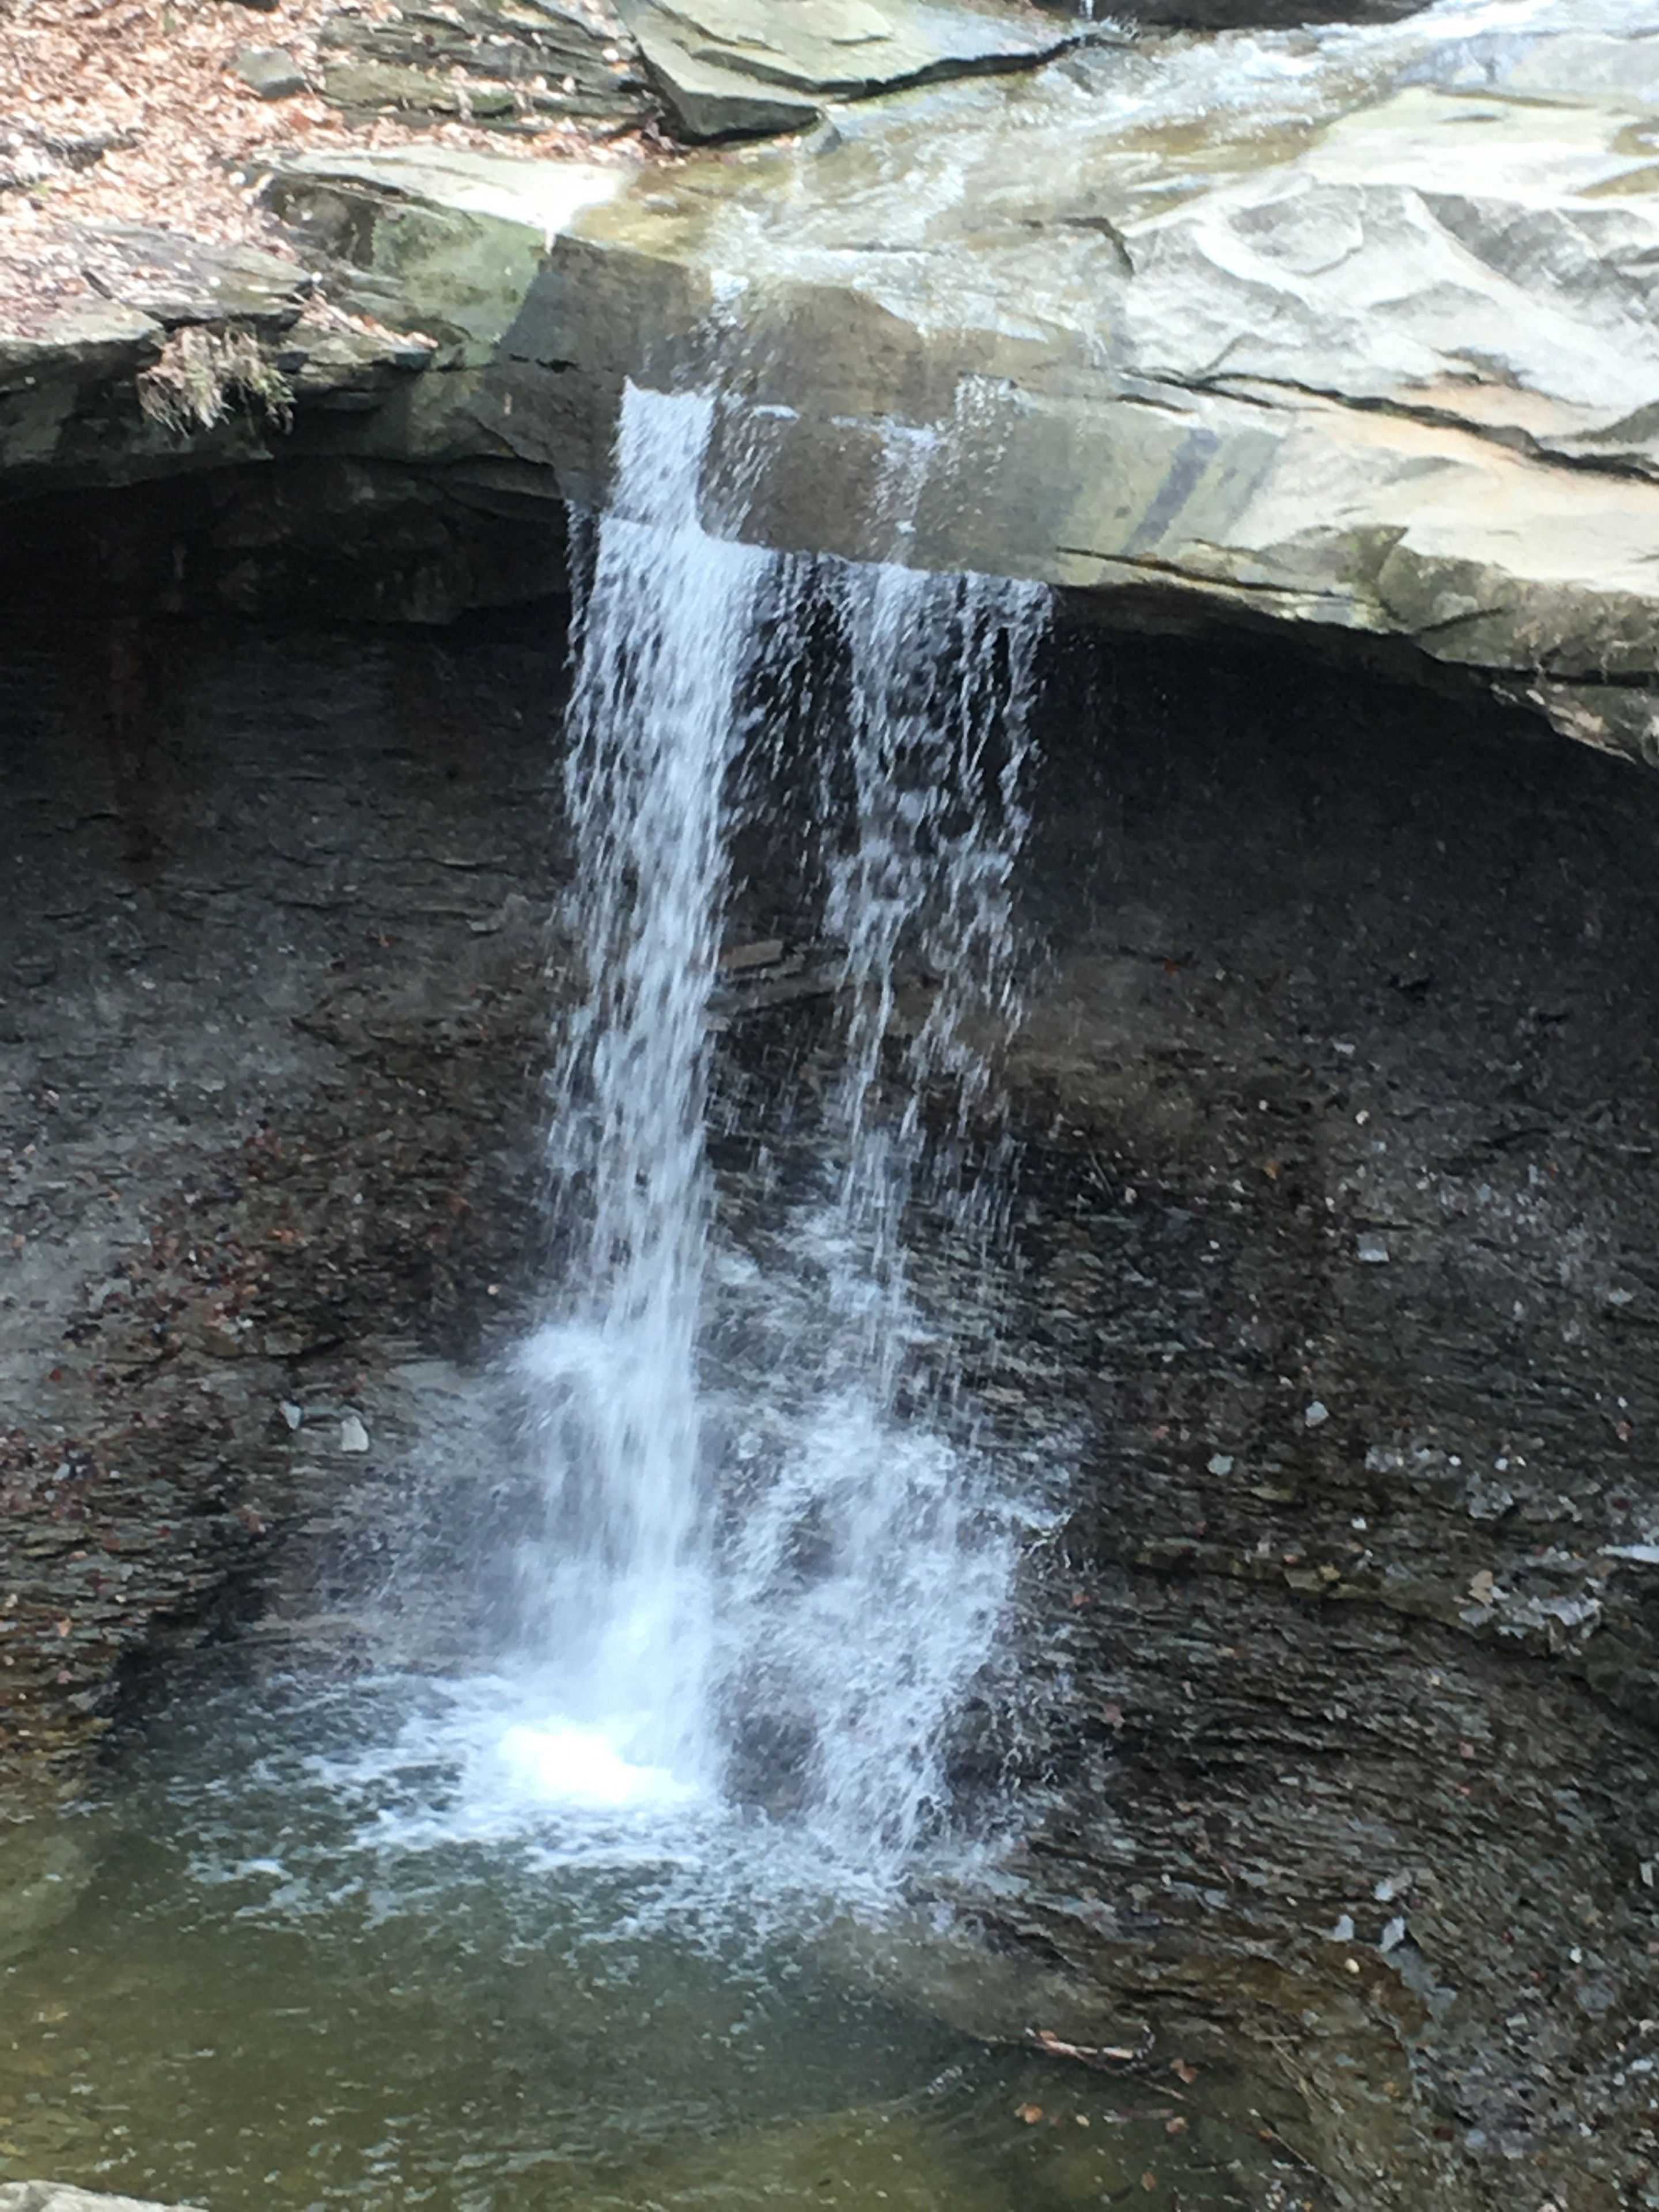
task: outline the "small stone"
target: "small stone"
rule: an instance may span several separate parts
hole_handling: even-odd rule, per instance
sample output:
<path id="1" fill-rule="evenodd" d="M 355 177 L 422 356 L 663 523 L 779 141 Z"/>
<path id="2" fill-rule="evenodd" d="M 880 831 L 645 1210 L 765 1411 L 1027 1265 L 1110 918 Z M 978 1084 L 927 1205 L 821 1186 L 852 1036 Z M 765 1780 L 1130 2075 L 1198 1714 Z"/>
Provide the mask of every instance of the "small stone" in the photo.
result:
<path id="1" fill-rule="evenodd" d="M 1330 1941 L 1340 1943 L 1352 1942 L 1355 1934 L 1355 1924 L 1352 1917 L 1345 1913 L 1340 1916 L 1330 1932 Z"/>
<path id="2" fill-rule="evenodd" d="M 1315 1400 L 1309 1404 L 1304 1412 L 1304 1425 L 1310 1429 L 1319 1427 L 1329 1419 L 1329 1409 L 1320 1401 Z"/>
<path id="3" fill-rule="evenodd" d="M 1379 1235 L 1367 1232 L 1358 1237 L 1357 1244 L 1357 1258 L 1363 1264 L 1379 1265 L 1389 1263 L 1390 1255 L 1386 1241 Z"/>
<path id="4" fill-rule="evenodd" d="M 1224 1477 L 1231 1474 L 1235 1465 L 1235 1459 L 1231 1455 L 1218 1452 L 1211 1455 L 1207 1462 L 1207 1471 L 1213 1475 Z"/>
<path id="5" fill-rule="evenodd" d="M 307 90 L 307 79 L 293 55 L 285 50 L 245 47 L 237 52 L 234 70 L 243 83 L 262 99 L 276 101 Z"/>
<path id="6" fill-rule="evenodd" d="M 302 1407 L 291 1401 L 281 1401 L 279 1407 L 281 1416 L 290 1432 L 297 1431 L 301 1426 L 304 1418 Z"/>
<path id="7" fill-rule="evenodd" d="M 774 939 L 727 946 L 719 955 L 719 966 L 724 973 L 733 974 L 775 964 L 782 959 L 785 948 L 781 940 Z"/>
<path id="8" fill-rule="evenodd" d="M 347 1413 L 341 1421 L 339 1448 L 343 1452 L 358 1454 L 368 1452 L 369 1446 L 369 1436 L 362 1420 L 356 1414 Z"/>
<path id="9" fill-rule="evenodd" d="M 1406 1940 L 1407 1924 L 1404 1916 L 1397 1916 L 1385 1925 L 1379 1942 L 1379 1949 L 1386 1955 L 1398 1948 Z"/>

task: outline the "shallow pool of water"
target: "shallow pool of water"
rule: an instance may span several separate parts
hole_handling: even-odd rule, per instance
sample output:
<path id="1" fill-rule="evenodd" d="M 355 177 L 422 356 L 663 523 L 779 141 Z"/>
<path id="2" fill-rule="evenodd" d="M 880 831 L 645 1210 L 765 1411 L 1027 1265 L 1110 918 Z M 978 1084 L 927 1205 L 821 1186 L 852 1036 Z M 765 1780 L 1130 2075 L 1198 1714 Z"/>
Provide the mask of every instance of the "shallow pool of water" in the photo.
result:
<path id="1" fill-rule="evenodd" d="M 471 1693 L 407 1681 L 213 1691 L 131 1746 L 90 1803 L 56 1821 L 0 1827 L 0 2177 L 48 2176 L 122 2193 L 241 2208 L 433 2205 L 440 2212 L 681 2212 L 681 2208 L 835 2206 L 866 2212 L 1026 2212 L 1118 2201 L 1153 2208 L 1290 2205 L 1304 2197 L 1240 2085 L 1157 2067 L 1122 2080 L 968 2037 L 872 1986 L 850 1962 L 849 1914 L 868 1932 L 877 1904 L 838 1900 L 793 1852 L 786 1831 L 704 1808 L 532 1809 L 499 1796 L 480 1808 L 457 1743 Z"/>

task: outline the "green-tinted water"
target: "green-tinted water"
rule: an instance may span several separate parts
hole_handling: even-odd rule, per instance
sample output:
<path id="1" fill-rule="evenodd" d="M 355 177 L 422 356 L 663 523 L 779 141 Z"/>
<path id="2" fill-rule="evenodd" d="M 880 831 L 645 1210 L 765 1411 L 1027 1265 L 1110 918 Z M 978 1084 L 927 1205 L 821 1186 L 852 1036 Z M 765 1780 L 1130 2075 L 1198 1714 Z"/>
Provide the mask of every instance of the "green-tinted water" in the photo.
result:
<path id="1" fill-rule="evenodd" d="M 258 2208 L 430 2204 L 439 2212 L 683 2212 L 683 2208 L 833 2206 L 864 2212 L 1036 2212 L 1120 2200 L 1152 2208 L 1299 2203 L 1237 2089 L 1158 2071 L 1123 2081 L 966 2037 L 848 1978 L 831 1905 L 808 1900 L 774 1831 L 679 1814 L 678 1833 L 544 1822 L 463 1802 L 453 1745 L 414 1714 L 415 1692 L 385 1686 L 344 1692 L 219 1692 L 135 1749 L 93 1806 L 58 1822 L 0 1829 L 0 2177 L 44 2176 L 241 2212 Z"/>

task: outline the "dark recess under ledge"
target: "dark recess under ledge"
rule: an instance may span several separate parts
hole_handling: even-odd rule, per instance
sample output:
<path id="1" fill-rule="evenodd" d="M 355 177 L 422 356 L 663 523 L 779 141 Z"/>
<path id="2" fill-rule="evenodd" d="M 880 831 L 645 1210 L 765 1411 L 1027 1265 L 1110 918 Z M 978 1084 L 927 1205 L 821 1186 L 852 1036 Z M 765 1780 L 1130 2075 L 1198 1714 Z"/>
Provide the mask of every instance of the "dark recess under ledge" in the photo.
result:
<path id="1" fill-rule="evenodd" d="M 1659 1519 L 1643 1441 L 1658 1418 L 1646 1316 L 1659 1285 L 1653 1176 L 1659 786 L 1493 710 L 1322 664 L 1284 635 L 1170 643 L 1066 623 L 1049 650 L 1024 915 L 1046 958 L 1008 1074 L 1025 1161 L 1000 1414 L 1038 1435 L 1077 1412 L 1090 1439 L 1060 1524 L 1030 1562 L 1008 1677 L 989 1682 L 955 1750 L 963 1790 L 1016 1775 L 1030 1851 L 969 1908 L 1002 1947 L 1066 1971 L 1040 2023 L 1090 2043 L 1151 2021 L 1168 2051 L 1251 2046 L 1306 2100 L 1303 2147 L 1353 2205 L 1535 2212 L 1545 2200 L 1641 2206 L 1650 1975 L 1656 1572 L 1628 1552 Z M 327 624 L 228 625 L 179 612 L 250 498 L 313 520 L 267 568 L 255 604 L 292 605 L 318 539 L 304 472 L 273 467 L 63 502 L 59 562 L 123 559 L 9 610 L 0 763 L 14 843 L 0 949 L 9 1026 L 0 1052 L 12 1256 L 0 1255 L 20 1435 L 6 1443 L 28 1620 L 74 1626 L 39 1642 L 33 1740 L 71 1776 L 107 1693 L 100 1664 L 239 1630 L 267 1598 L 256 1647 L 325 1667 L 361 1654 L 361 1594 L 386 1580 L 388 1528 L 422 1520 L 394 1481 L 429 1405 L 409 1376 L 462 1370 L 516 1326 L 541 1259 L 526 1236 L 551 998 L 546 915 L 563 871 L 556 730 L 565 635 L 551 611 L 349 629 L 354 594 L 331 584 Z M 790 1082 L 825 1039 L 823 1001 L 756 1010 L 720 1048 L 738 1104 Z M 739 938 L 799 934 L 800 845 L 747 841 L 732 923 Z M 374 1449 L 343 1462 L 276 1413 L 280 1399 L 361 1407 Z M 70 1556 L 110 1535 L 133 1568 L 126 1607 L 87 1598 Z M 427 479 L 391 472 L 379 512 L 429 517 Z M 719 1158 L 737 1189 L 759 1115 L 737 1112 Z M 80 1437 L 65 1496 L 53 1498 L 58 1423 Z"/>

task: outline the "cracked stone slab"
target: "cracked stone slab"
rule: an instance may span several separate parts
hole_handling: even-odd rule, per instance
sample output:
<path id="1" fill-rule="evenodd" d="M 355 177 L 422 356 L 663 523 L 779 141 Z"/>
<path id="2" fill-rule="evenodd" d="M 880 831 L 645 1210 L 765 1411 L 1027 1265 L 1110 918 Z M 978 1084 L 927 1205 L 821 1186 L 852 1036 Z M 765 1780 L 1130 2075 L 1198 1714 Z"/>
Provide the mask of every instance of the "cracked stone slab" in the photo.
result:
<path id="1" fill-rule="evenodd" d="M 1003 0 L 620 0 L 622 13 L 684 132 L 697 140 L 787 131 L 811 124 L 830 101 L 864 99 L 908 83 L 982 71 L 1027 68 L 1076 42 L 1076 25 Z"/>
<path id="2" fill-rule="evenodd" d="M 245 244 L 210 244 L 153 226 L 108 225 L 86 233 L 82 258 L 83 273 L 94 288 L 112 301 L 144 313 L 166 326 L 230 319 L 279 327 L 294 320 L 314 288 L 314 278 L 295 264 Z"/>
<path id="3" fill-rule="evenodd" d="M 0 500 L 13 501 L 54 489 L 125 483 L 189 468 L 266 459 L 299 409 L 372 416 L 394 391 L 426 370 L 435 352 L 432 339 L 362 327 L 317 298 L 314 276 L 294 263 L 243 246 L 216 246 L 146 228 L 88 229 L 80 243 L 84 268 L 105 296 L 68 303 L 23 331 L 0 330 Z M 180 347 L 210 362 L 216 355 L 234 371 L 196 422 L 157 418 L 145 390 Z"/>
<path id="4" fill-rule="evenodd" d="M 927 85 L 841 106 L 799 143 L 731 149 L 624 179 L 544 225 L 529 179 L 498 178 L 492 213 L 544 235 L 536 275 L 471 406 L 489 431 L 586 503 L 604 500 L 622 382 L 717 382 L 725 398 L 704 471 L 705 520 L 715 530 L 783 546 L 1036 578 L 1102 600 L 1132 592 L 1192 609 L 1405 639 L 1434 661 L 1528 682 L 1558 727 L 1583 726 L 1586 686 L 1641 686 L 1659 670 L 1659 361 L 1650 295 L 1659 253 L 1659 39 L 1632 10 L 1541 3 L 1494 41 L 1471 5 L 1388 28 L 1084 45 L 1030 75 Z M 795 98 L 789 64 L 766 60 L 769 93 Z"/>
<path id="5" fill-rule="evenodd" d="M 458 118 L 511 133 L 543 131 L 553 119 L 574 117 L 600 129 L 625 130 L 659 116 L 661 105 L 647 81 L 639 50 L 619 21 L 599 8 L 558 7 L 550 0 L 468 0 L 461 7 L 434 0 L 431 5 L 408 6 L 382 21 L 342 11 L 326 19 L 320 34 L 324 94 L 331 103 L 356 114 L 398 112 L 417 117 Z"/>

